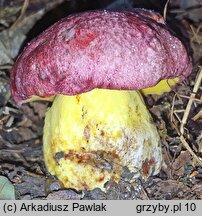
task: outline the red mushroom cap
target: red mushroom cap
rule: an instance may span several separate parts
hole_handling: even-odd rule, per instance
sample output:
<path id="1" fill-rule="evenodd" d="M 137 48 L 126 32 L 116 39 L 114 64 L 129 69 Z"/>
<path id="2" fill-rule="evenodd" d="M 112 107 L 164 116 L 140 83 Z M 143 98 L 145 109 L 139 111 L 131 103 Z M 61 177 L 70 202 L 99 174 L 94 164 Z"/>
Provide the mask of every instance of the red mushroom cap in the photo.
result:
<path id="1" fill-rule="evenodd" d="M 154 12 L 142 9 L 135 9 L 131 11 L 101 11 L 87 12 L 67 17 L 56 23 L 41 34 L 29 44 L 18 58 L 13 68 L 11 76 L 11 93 L 16 102 L 20 103 L 34 96 L 46 97 L 58 94 L 70 95 L 74 95 L 86 92 L 96 88 L 134 90 L 138 90 L 156 85 L 160 80 L 168 78 L 177 77 L 183 78 L 187 76 L 191 73 L 192 67 L 191 61 L 181 41 L 171 34 L 167 28 L 161 16 Z"/>

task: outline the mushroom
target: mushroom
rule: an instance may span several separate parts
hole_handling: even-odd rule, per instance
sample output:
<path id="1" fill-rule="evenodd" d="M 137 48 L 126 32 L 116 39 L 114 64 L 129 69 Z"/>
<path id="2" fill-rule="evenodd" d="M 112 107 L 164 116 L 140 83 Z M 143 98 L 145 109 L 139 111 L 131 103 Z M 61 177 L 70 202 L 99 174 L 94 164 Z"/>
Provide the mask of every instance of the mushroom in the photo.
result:
<path id="1" fill-rule="evenodd" d="M 140 176 L 144 178 L 158 173 L 161 167 L 162 155 L 159 135 L 138 89 L 145 93 L 159 93 L 170 90 L 170 86 L 182 80 L 190 74 L 192 69 L 192 64 L 184 46 L 167 28 L 161 15 L 152 11 L 141 9 L 119 11 L 92 11 L 69 16 L 56 23 L 46 30 L 29 44 L 18 58 L 12 70 L 11 77 L 11 93 L 16 102 L 20 104 L 31 100 L 42 99 L 53 99 L 53 104 L 46 114 L 43 141 L 43 147 L 45 163 L 50 173 L 57 176 L 66 188 L 74 188 L 80 190 L 98 188 L 104 189 L 104 183 L 109 180 L 119 181 L 123 167 L 127 167 L 136 177 Z"/>

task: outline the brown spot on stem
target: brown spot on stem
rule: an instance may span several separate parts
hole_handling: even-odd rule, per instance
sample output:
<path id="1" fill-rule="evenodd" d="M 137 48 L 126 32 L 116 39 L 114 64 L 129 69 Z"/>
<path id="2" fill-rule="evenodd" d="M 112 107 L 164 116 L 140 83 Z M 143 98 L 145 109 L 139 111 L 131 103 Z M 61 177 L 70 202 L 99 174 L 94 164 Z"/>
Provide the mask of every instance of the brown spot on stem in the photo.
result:
<path id="1" fill-rule="evenodd" d="M 84 132 L 83 132 L 85 139 L 86 137 L 87 142 L 89 142 L 90 136 L 90 129 L 89 125 L 86 125 L 85 129 L 84 127 Z"/>
<path id="2" fill-rule="evenodd" d="M 80 95 L 76 95 L 75 97 L 77 101 L 78 105 L 79 104 L 81 96 L 80 98 Z"/>
<path id="3" fill-rule="evenodd" d="M 150 169 L 154 166 L 155 162 L 155 159 L 153 158 L 149 159 L 151 160 L 146 159 L 146 160 L 142 162 L 142 170 L 143 176 L 147 177 L 150 173 Z"/>

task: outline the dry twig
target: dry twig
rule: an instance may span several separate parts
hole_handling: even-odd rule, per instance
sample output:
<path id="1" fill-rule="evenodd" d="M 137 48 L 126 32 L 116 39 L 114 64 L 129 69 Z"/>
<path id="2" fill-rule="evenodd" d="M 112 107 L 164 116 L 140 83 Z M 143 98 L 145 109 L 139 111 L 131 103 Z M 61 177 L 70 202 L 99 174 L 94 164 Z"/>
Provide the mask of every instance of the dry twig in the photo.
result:
<path id="1" fill-rule="evenodd" d="M 172 125 L 178 134 L 180 140 L 184 146 L 189 152 L 198 163 L 201 167 L 202 165 L 202 159 L 201 161 L 198 157 L 193 151 L 187 142 L 184 136 L 182 135 L 177 127 L 173 121 L 172 124 Z"/>
<path id="2" fill-rule="evenodd" d="M 200 110 L 193 118 L 192 116 L 192 120 L 195 121 L 201 117 L 202 117 L 202 110 Z"/>
<path id="3" fill-rule="evenodd" d="M 202 68 L 200 68 L 198 74 L 196 78 L 195 84 L 192 92 L 185 110 L 184 113 L 182 120 L 181 120 L 177 114 L 178 111 L 175 111 L 174 108 L 174 104 L 177 94 L 174 96 L 172 105 L 171 114 L 171 123 L 173 127 L 176 131 L 178 135 L 180 140 L 184 146 L 198 163 L 201 167 L 202 165 L 202 160 L 196 155 L 187 142 L 184 136 L 185 125 L 187 122 L 187 121 L 191 108 L 193 102 L 196 101 L 196 94 L 201 84 L 202 78 Z M 174 118 L 175 116 L 180 123 L 180 130 L 175 123 L 175 118 Z M 198 119 L 201 115 L 201 110 L 198 114 L 193 117 L 194 119 Z M 182 111 L 181 109 L 180 112 Z"/>
<path id="4" fill-rule="evenodd" d="M 167 1 L 164 7 L 163 16 L 164 20 L 166 20 L 167 13 L 168 5 L 170 0 L 167 0 Z"/>
<path id="5" fill-rule="evenodd" d="M 15 28 L 16 26 L 21 20 L 25 13 L 27 8 L 29 5 L 29 0 L 24 0 L 24 2 L 22 6 L 21 11 L 19 16 L 13 24 L 11 25 L 10 30 Z"/>
<path id="6" fill-rule="evenodd" d="M 196 28 L 192 25 L 190 26 L 193 36 L 191 38 L 191 42 L 196 42 L 200 45 L 202 42 L 202 34 L 201 36 L 200 32 L 202 28 L 202 24 L 201 24 Z"/>
<path id="7" fill-rule="evenodd" d="M 201 84 L 202 78 L 202 66 L 199 70 L 199 73 L 198 73 L 194 87 L 187 105 L 182 119 L 180 127 L 180 132 L 183 136 L 184 132 L 184 126 L 187 122 L 188 116 L 190 112 L 192 104 L 196 96 L 196 94 Z"/>

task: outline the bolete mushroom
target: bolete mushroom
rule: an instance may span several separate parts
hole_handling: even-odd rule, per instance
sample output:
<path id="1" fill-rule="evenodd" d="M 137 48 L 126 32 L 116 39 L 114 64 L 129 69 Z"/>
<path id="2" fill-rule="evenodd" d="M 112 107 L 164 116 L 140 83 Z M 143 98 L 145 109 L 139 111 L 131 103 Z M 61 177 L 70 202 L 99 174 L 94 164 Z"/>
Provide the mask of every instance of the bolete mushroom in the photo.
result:
<path id="1" fill-rule="evenodd" d="M 158 93 L 170 90 L 169 82 L 173 84 L 183 79 L 190 74 L 192 67 L 191 61 L 183 44 L 167 28 L 162 17 L 152 11 L 141 9 L 119 11 L 99 11 L 87 12 L 70 16 L 61 20 L 46 30 L 29 44 L 18 58 L 13 68 L 11 76 L 11 93 L 17 104 L 36 99 L 55 97 L 52 106 L 46 114 L 44 130 L 43 147 L 46 165 L 50 173 L 57 176 L 63 183 L 65 187 L 79 189 L 92 189 L 96 187 L 103 189 L 104 183 L 110 179 L 119 180 L 123 167 L 127 166 L 134 176 L 141 176 L 145 178 L 159 172 L 162 158 L 160 140 L 157 130 L 138 90 L 148 93 Z"/>

